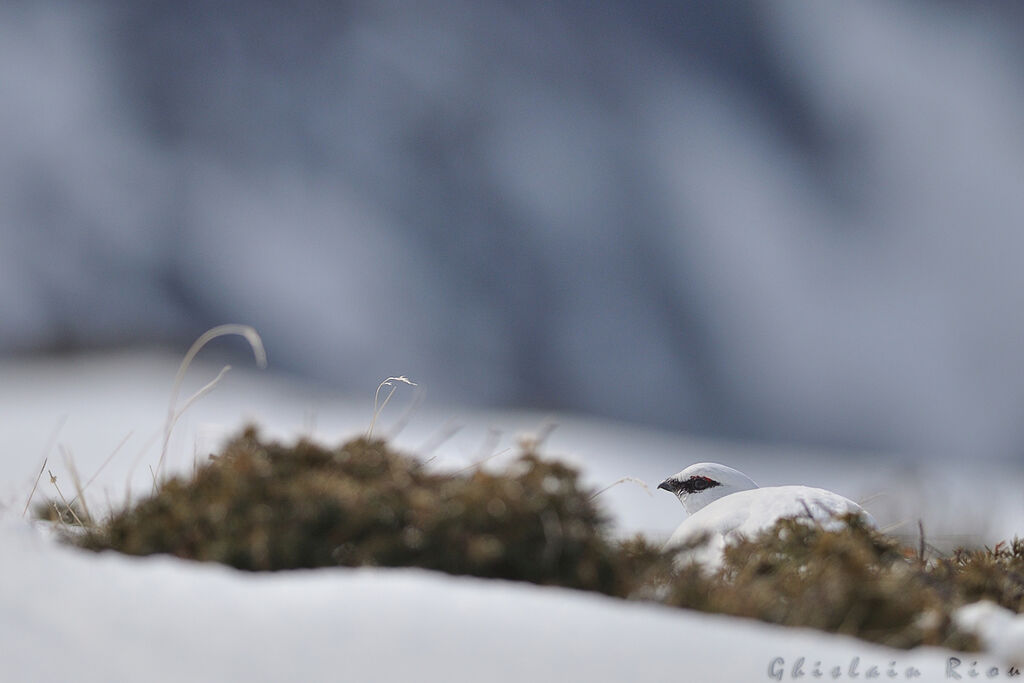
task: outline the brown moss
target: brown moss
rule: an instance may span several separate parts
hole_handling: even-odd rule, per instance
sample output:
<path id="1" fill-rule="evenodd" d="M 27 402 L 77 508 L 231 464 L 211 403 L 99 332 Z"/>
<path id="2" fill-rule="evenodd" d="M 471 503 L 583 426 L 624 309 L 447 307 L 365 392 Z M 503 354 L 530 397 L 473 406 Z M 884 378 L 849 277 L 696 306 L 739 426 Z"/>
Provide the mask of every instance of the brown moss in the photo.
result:
<path id="1" fill-rule="evenodd" d="M 331 450 L 303 440 L 292 446 L 264 442 L 251 427 L 196 471 L 192 478 L 168 480 L 150 497 L 75 536 L 71 541 L 92 550 L 112 549 L 135 555 L 166 553 L 193 560 L 220 562 L 244 570 L 275 570 L 332 566 L 415 566 L 457 574 L 526 581 L 623 595 L 630 589 L 630 572 L 607 533 L 607 520 L 591 500 L 591 492 L 579 486 L 577 471 L 526 451 L 501 474 L 478 470 L 464 476 L 428 471 L 416 460 L 398 453 L 379 440 L 356 439 Z"/>
<path id="2" fill-rule="evenodd" d="M 935 563 L 931 575 L 938 587 L 948 582 L 955 585 L 958 598 L 966 603 L 987 599 L 1018 613 L 1024 612 L 1024 540 L 1016 538 L 1011 542 L 998 543 L 994 549 L 969 550 L 958 548 L 951 557 L 938 559 Z"/>
<path id="3" fill-rule="evenodd" d="M 757 619 L 790 626 L 801 626 L 850 635 L 898 648 L 934 645 L 969 651 L 978 647 L 974 637 L 958 629 L 952 621 L 952 611 L 968 600 L 960 582 L 964 579 L 956 572 L 946 573 L 940 581 L 934 565 L 919 562 L 890 538 L 863 524 L 859 517 L 849 517 L 846 530 L 829 531 L 801 520 L 781 520 L 774 528 L 755 538 L 727 547 L 723 567 L 712 577 L 694 567 L 684 568 L 674 580 L 667 599 L 668 604 Z"/>

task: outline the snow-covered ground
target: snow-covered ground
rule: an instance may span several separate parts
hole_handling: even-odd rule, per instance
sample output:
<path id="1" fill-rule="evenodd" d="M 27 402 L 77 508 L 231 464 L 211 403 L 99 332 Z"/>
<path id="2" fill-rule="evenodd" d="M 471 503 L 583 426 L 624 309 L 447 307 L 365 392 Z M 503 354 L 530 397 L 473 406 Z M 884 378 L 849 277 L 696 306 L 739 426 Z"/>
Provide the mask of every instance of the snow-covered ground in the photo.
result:
<path id="1" fill-rule="evenodd" d="M 448 576 L 417 570 L 322 570 L 256 575 L 164 558 L 136 559 L 107 554 L 95 556 L 56 546 L 10 520 L 0 530 L 6 579 L 0 586 L 0 642 L 4 680 L 17 681 L 252 681 L 744 681 L 769 680 L 769 667 L 777 657 L 785 662 L 785 681 L 801 656 L 808 674 L 817 661 L 826 670 L 840 665 L 845 675 L 855 657 L 862 675 L 873 665 L 884 671 L 894 662 L 898 673 L 915 666 L 929 681 L 943 678 L 949 654 L 940 650 L 894 651 L 849 639 L 803 630 L 781 629 L 753 622 L 614 600 L 573 591 Z"/>
<path id="2" fill-rule="evenodd" d="M 305 680 L 678 680 L 743 681 L 790 679 L 800 657 L 808 678 L 818 661 L 826 678 L 837 665 L 844 680 L 853 661 L 862 678 L 875 665 L 885 679 L 891 666 L 899 679 L 913 666 L 924 680 L 944 680 L 950 653 L 936 650 L 893 651 L 846 638 L 616 600 L 571 591 L 453 577 L 416 570 L 324 570 L 257 575 L 170 559 L 93 555 L 62 546 L 20 516 L 49 443 L 49 465 L 63 491 L 73 490 L 64 453 L 87 481 L 126 437 L 127 441 L 87 490 L 92 506 L 102 508 L 148 489 L 177 358 L 159 353 L 119 354 L 0 364 L 0 547 L 5 579 L 0 585 L 0 658 L 4 680 L 146 681 Z M 960 503 L 984 494 L 987 510 L 1014 512 L 998 524 L 1020 529 L 1021 512 L 1010 507 L 1021 484 L 1021 472 L 976 470 L 948 465 L 918 474 L 897 468 L 878 455 L 866 461 L 837 455 L 789 454 L 730 444 L 708 442 L 560 415 L 544 451 L 577 462 L 588 482 L 600 487 L 628 475 L 654 484 L 694 460 L 720 460 L 736 465 L 763 484 L 804 483 L 832 488 L 864 502 L 884 526 L 901 507 L 882 503 L 906 495 L 929 530 L 989 535 L 1002 529 L 955 516 Z M 238 368 L 183 418 L 170 448 L 170 468 L 186 469 L 249 419 L 259 422 L 267 434 L 289 439 L 305 433 L 330 441 L 366 431 L 372 412 L 372 386 L 355 400 L 327 394 L 242 367 Z M 439 466 L 459 466 L 496 452 L 495 464 L 522 433 L 542 430 L 543 415 L 475 413 L 431 406 L 428 395 L 395 438 L 397 445 L 416 452 L 455 423 L 463 429 L 431 452 Z M 669 494 L 650 495 L 638 484 L 624 483 L 600 495 L 621 530 L 665 537 L 684 516 L 678 502 Z M 380 435 L 396 428 L 404 410 L 398 394 L 375 428 Z M 190 371 L 184 396 L 214 376 L 220 367 L 203 362 Z M 55 495 L 44 474 L 35 499 Z M 962 674 L 974 659 L 964 658 Z"/>

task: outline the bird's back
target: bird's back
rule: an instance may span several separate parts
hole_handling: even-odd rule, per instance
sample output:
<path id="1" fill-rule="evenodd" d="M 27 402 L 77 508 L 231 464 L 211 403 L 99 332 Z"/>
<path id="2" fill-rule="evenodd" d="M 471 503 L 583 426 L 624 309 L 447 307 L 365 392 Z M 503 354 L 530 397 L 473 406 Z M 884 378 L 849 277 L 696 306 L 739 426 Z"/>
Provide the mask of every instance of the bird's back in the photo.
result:
<path id="1" fill-rule="evenodd" d="M 826 528 L 839 528 L 843 523 L 836 518 L 849 514 L 862 514 L 869 525 L 875 526 L 874 520 L 856 503 L 831 491 L 805 486 L 779 486 L 753 489 L 734 493 L 712 502 L 689 517 L 678 527 L 665 545 L 666 549 L 681 547 L 691 544 L 703 534 L 710 535 L 707 545 L 686 558 L 708 566 L 717 566 L 721 560 L 721 552 L 725 545 L 741 536 L 752 538 L 771 527 L 781 518 L 801 518 L 821 524 Z"/>

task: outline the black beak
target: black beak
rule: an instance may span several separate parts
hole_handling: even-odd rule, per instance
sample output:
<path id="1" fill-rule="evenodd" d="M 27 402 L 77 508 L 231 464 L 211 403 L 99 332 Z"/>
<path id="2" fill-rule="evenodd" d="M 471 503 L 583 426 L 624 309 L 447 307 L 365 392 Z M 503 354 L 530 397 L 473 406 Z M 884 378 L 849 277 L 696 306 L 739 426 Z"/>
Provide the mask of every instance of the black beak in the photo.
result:
<path id="1" fill-rule="evenodd" d="M 676 492 L 676 488 L 669 479 L 667 479 L 660 483 L 657 488 L 660 490 L 665 490 L 673 494 L 677 493 Z"/>

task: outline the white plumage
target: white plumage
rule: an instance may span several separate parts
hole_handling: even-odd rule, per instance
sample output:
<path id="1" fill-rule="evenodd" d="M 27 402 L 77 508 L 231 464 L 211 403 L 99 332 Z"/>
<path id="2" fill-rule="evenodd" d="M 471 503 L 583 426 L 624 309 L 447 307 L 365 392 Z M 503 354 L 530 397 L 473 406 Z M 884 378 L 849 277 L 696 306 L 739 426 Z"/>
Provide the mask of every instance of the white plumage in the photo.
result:
<path id="1" fill-rule="evenodd" d="M 826 528 L 835 528 L 843 523 L 836 518 L 848 514 L 861 514 L 870 526 L 876 526 L 873 518 L 856 503 L 831 491 L 805 486 L 784 486 L 760 488 L 753 480 L 735 469 L 716 463 L 697 463 L 663 481 L 658 487 L 676 495 L 689 514 L 666 543 L 666 549 L 686 547 L 705 534 L 709 536 L 708 543 L 680 555 L 682 562 L 696 561 L 711 570 L 721 564 L 723 547 L 741 535 L 750 538 L 771 527 L 781 518 L 799 518 L 821 524 Z"/>

